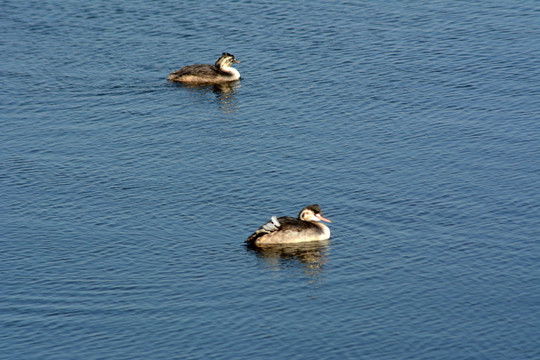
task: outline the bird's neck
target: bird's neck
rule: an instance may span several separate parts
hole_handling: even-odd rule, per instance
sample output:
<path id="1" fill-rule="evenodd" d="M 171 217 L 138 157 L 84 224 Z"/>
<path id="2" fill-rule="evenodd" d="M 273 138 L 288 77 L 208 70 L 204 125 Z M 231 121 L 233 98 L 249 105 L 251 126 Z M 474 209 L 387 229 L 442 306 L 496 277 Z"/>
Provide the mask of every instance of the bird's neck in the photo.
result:
<path id="1" fill-rule="evenodd" d="M 240 78 L 240 74 L 238 70 L 232 67 L 228 66 L 221 66 L 220 69 L 223 72 L 233 75 L 233 76 L 235 79 L 239 79 Z"/>

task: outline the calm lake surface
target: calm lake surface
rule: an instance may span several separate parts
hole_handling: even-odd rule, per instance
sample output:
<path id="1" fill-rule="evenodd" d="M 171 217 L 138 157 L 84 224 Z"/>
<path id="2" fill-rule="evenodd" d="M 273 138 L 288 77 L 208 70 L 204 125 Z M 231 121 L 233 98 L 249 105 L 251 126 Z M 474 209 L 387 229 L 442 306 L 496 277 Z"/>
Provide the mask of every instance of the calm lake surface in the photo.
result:
<path id="1" fill-rule="evenodd" d="M 0 359 L 540 359 L 540 4 L 536 1 L 386 1 L 231 1 L 227 2 L 127 1 L 0 1 L 0 110 Z M 302 207 L 317 202 L 332 223 L 330 242 L 255 252 L 244 247 L 245 238 L 272 216 L 295 216 Z M 243 80 L 228 87 L 187 87 L 166 82 L 166 74 L 187 64 L 214 62 L 223 51 L 236 55 Z"/>

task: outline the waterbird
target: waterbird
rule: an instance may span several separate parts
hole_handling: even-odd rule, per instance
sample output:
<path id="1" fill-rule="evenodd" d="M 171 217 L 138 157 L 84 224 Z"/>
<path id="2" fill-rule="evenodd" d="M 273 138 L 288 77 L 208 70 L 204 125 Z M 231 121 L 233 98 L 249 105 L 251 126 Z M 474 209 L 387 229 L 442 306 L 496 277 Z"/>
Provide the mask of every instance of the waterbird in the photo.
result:
<path id="1" fill-rule="evenodd" d="M 214 65 L 208 64 L 203 64 L 189 65 L 185 66 L 180 69 L 169 74 L 166 78 L 170 81 L 192 84 L 210 84 L 223 83 L 238 80 L 240 79 L 240 72 L 231 66 L 235 63 L 241 63 L 232 54 L 224 52 L 216 61 Z"/>
<path id="2" fill-rule="evenodd" d="M 326 240 L 330 238 L 330 229 L 319 221 L 332 222 L 328 219 L 323 217 L 318 203 L 307 206 L 300 210 L 297 218 L 291 217 L 278 217 L 272 216 L 270 220 L 249 236 L 245 242 L 249 245 L 260 247 L 265 245 L 282 244 L 290 244 L 314 241 Z"/>

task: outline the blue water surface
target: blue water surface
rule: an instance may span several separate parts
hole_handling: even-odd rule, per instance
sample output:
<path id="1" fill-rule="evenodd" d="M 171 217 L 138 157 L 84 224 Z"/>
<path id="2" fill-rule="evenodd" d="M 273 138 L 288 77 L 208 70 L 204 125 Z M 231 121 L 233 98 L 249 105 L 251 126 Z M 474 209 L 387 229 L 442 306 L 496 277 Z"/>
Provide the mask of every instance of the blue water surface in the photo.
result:
<path id="1" fill-rule="evenodd" d="M 0 1 L 0 295 L 0 359 L 540 359 L 540 46 L 540 4 L 534 0 L 474 2 L 261 1 L 195 2 L 159 1 Z M 295 216 L 303 206 L 318 203 L 332 221 L 330 242 L 256 251 L 244 247 L 244 239 L 272 216 Z M 166 82 L 166 74 L 187 64 L 212 63 L 225 50 L 238 57 L 242 81 L 223 87 L 190 87 Z"/>

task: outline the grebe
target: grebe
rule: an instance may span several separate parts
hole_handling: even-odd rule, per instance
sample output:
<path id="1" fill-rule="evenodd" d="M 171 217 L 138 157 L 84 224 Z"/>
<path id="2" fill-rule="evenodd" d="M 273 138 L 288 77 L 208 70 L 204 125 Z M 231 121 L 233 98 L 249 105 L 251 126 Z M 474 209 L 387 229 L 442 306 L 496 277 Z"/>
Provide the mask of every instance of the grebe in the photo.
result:
<path id="1" fill-rule="evenodd" d="M 221 83 L 233 81 L 240 79 L 240 75 L 239 71 L 231 66 L 235 63 L 240 63 L 233 55 L 228 53 L 224 53 L 216 60 L 215 65 L 205 64 L 189 65 L 171 73 L 167 77 L 167 80 L 193 84 Z"/>
<path id="2" fill-rule="evenodd" d="M 330 239 L 330 229 L 319 221 L 332 222 L 328 219 L 324 218 L 318 204 L 305 206 L 299 213 L 298 218 L 288 217 L 281 217 L 277 218 L 274 216 L 251 235 L 247 238 L 246 242 L 249 245 L 260 246 L 276 244 L 288 244 L 312 241 L 318 241 Z"/>

